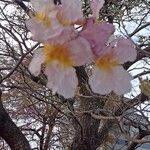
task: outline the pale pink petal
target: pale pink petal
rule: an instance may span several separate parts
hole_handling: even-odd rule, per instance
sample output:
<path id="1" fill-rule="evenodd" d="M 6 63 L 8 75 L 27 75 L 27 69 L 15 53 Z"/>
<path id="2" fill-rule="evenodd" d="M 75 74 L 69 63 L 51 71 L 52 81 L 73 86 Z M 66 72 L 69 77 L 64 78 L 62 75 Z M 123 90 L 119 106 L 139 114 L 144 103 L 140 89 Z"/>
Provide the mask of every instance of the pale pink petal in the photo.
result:
<path id="1" fill-rule="evenodd" d="M 54 4 L 52 0 L 30 0 L 31 3 L 35 11 L 38 11 L 45 10 L 46 7 L 54 7 Z"/>
<path id="2" fill-rule="evenodd" d="M 105 47 L 108 40 L 110 36 L 111 36 L 115 29 L 113 25 L 106 22 L 95 23 L 93 19 L 91 18 L 87 20 L 87 24 L 85 25 L 83 29 L 80 33 L 79 35 L 80 35 L 86 39 L 90 44 L 93 52 L 95 56 L 98 56 L 101 51 L 102 51 L 103 47 Z"/>
<path id="3" fill-rule="evenodd" d="M 114 83 L 113 90 L 116 94 L 120 95 L 130 92 L 132 87 L 130 81 L 132 80 L 132 76 L 125 70 L 124 70 L 122 66 L 118 66 L 120 67 L 114 67 L 113 72 L 113 77 L 114 81 L 113 79 Z"/>
<path id="4" fill-rule="evenodd" d="M 31 31 L 32 35 L 32 39 L 39 42 L 43 42 L 47 41 L 47 40 L 55 37 L 59 35 L 62 31 L 62 30 L 61 28 L 57 28 L 54 30 L 50 29 L 52 28 L 45 27 L 45 25 L 41 24 L 43 23 L 38 22 L 34 19 L 31 19 L 26 22 L 27 28 Z"/>
<path id="5" fill-rule="evenodd" d="M 56 63 L 51 64 L 53 63 L 47 65 L 45 70 L 45 74 L 47 75 L 48 80 L 47 87 L 51 89 L 54 95 L 57 91 L 58 89 L 58 87 L 60 84 L 63 77 L 61 73 L 60 72 L 62 71 L 59 70 L 59 66 L 58 62 L 54 62 Z"/>
<path id="6" fill-rule="evenodd" d="M 34 55 L 30 64 L 29 65 L 29 70 L 34 76 L 38 76 L 40 74 L 41 68 L 41 64 L 44 63 L 44 57 L 43 50 L 41 49 L 39 49 L 35 51 Z"/>
<path id="7" fill-rule="evenodd" d="M 105 2 L 104 0 L 91 0 L 90 2 L 90 6 L 94 17 L 98 17 L 99 16 L 99 12 L 100 10 L 103 6 Z"/>
<path id="8" fill-rule="evenodd" d="M 76 76 L 75 69 L 71 67 L 67 68 L 63 68 L 59 63 L 55 62 L 50 64 L 46 67 L 45 73 L 47 76 L 48 80 L 47 87 L 51 89 L 53 93 L 57 93 L 56 92 L 61 95 L 65 97 L 63 98 L 71 98 L 75 96 L 76 89 L 78 84 L 78 81 Z"/>
<path id="9" fill-rule="evenodd" d="M 77 20 L 82 18 L 83 16 L 82 8 L 82 4 L 81 0 L 61 0 L 62 5 L 59 5 L 59 9 L 64 16 L 64 19 L 66 19 L 72 22 L 78 21 Z"/>
<path id="10" fill-rule="evenodd" d="M 135 48 L 133 44 L 130 40 L 122 38 L 120 39 L 116 39 L 110 42 L 108 46 L 102 48 L 104 49 L 99 53 L 99 57 L 102 57 L 107 55 L 111 55 L 112 60 L 114 59 L 118 61 L 118 64 L 123 64 L 128 61 L 134 61 L 136 58 L 137 53 Z"/>
<path id="11" fill-rule="evenodd" d="M 93 92 L 101 94 L 108 94 L 112 91 L 114 91 L 116 94 L 121 95 L 126 93 L 130 91 L 131 89 L 131 84 L 130 82 L 132 78 L 131 77 L 121 66 L 117 66 L 119 67 L 115 67 L 111 70 L 107 72 L 108 71 L 101 70 L 97 68 L 95 68 L 92 75 L 89 79 L 89 83 L 91 88 L 93 91 Z"/>
<path id="12" fill-rule="evenodd" d="M 128 39 L 120 38 L 122 39 L 119 39 L 116 48 L 115 46 L 117 56 L 120 62 L 123 63 L 129 61 L 134 61 L 136 58 L 137 52 L 132 42 Z"/>
<path id="13" fill-rule="evenodd" d="M 111 74 L 108 74 L 108 73 L 101 70 L 98 70 L 100 69 L 95 67 L 92 73 L 92 74 L 89 79 L 89 83 L 91 88 L 94 93 L 98 93 L 103 95 L 108 94 L 111 92 L 114 85 L 113 86 L 112 78 Z"/>
<path id="14" fill-rule="evenodd" d="M 91 50 L 90 45 L 84 38 L 80 37 L 77 38 L 73 40 L 68 43 L 69 47 L 68 45 L 71 54 L 72 60 L 73 58 L 74 64 L 75 66 L 79 66 L 84 65 L 88 63 L 91 63 L 93 60 L 94 59 L 93 54 Z"/>
<path id="15" fill-rule="evenodd" d="M 77 89 L 78 81 L 77 76 L 76 78 L 76 73 L 74 68 L 68 68 L 68 69 L 63 71 L 64 75 L 64 77 L 59 87 L 59 88 L 58 92 L 66 98 L 71 98 L 75 96 L 75 93 Z"/>
<path id="16" fill-rule="evenodd" d="M 76 32 L 74 28 L 75 27 L 70 26 L 65 28 L 59 33 L 58 37 L 57 35 L 54 37 L 48 39 L 47 42 L 52 44 L 56 44 L 57 43 L 62 44 L 67 41 L 69 41 L 76 36 Z"/>

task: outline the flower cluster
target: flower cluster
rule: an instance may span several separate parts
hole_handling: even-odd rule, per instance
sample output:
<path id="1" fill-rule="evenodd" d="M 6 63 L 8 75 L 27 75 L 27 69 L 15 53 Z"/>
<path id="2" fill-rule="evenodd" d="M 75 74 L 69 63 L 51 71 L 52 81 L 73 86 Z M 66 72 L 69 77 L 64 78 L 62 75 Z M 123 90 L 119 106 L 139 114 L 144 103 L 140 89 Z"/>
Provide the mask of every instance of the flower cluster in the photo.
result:
<path id="1" fill-rule="evenodd" d="M 76 66 L 80 66 L 94 62 L 95 64 L 92 74 L 89 79 L 89 83 L 93 92 L 101 94 L 107 94 L 113 91 L 119 94 L 123 94 L 130 91 L 131 87 L 130 80 L 132 79 L 130 75 L 123 69 L 122 64 L 128 61 L 133 61 L 136 57 L 136 52 L 130 40 L 121 38 L 110 42 L 108 42 L 110 37 L 114 33 L 115 29 L 113 25 L 103 21 L 96 21 L 100 10 L 104 3 L 104 0 L 94 0 L 90 1 L 90 5 L 93 15 L 87 18 L 83 18 L 82 8 L 82 4 L 81 0 L 61 0 L 61 4 L 56 4 L 51 0 L 31 0 L 35 13 L 33 17 L 26 22 L 27 27 L 31 31 L 32 35 L 32 39 L 42 43 L 45 46 L 35 51 L 34 56 L 30 64 L 29 69 L 33 75 L 38 76 L 40 73 L 42 63 L 45 64 L 45 73 L 48 79 L 47 87 L 51 89 L 54 94 L 57 93 L 62 95 L 66 98 L 70 98 L 75 96 L 76 90 L 78 85 L 78 81 L 74 67 Z M 75 25 L 79 25 L 83 30 L 79 31 L 75 28 Z"/>

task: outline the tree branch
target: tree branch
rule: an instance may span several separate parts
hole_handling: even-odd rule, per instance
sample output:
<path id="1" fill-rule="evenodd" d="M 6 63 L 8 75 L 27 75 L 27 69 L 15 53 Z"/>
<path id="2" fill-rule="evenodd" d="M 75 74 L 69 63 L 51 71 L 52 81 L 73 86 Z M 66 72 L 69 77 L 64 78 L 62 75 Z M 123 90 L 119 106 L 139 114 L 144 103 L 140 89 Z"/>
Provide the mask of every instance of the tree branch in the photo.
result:
<path id="1" fill-rule="evenodd" d="M 2 92 L 0 89 L 0 136 L 5 140 L 12 150 L 31 150 L 30 146 L 27 140 L 20 130 L 19 129 L 14 123 L 4 108 L 2 104 L 1 95 L 2 97 Z"/>

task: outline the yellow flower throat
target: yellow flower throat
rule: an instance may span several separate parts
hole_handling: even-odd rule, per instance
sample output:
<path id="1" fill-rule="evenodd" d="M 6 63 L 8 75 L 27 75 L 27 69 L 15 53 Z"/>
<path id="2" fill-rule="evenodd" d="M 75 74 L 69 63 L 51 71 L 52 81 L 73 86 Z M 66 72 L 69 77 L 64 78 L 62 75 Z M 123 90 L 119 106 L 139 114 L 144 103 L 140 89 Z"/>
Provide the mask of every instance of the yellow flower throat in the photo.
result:
<path id="1" fill-rule="evenodd" d="M 119 63 L 117 59 L 115 58 L 113 53 L 108 53 L 110 54 L 106 54 L 98 59 L 96 62 L 96 66 L 101 69 L 105 71 L 111 71 L 113 68 L 114 67 L 119 65 Z"/>
<path id="2" fill-rule="evenodd" d="M 70 54 L 68 48 L 64 45 L 60 44 L 48 45 L 50 44 L 45 44 L 44 47 L 45 63 L 47 64 L 52 62 L 53 61 L 57 61 L 61 64 L 66 67 L 71 66 L 73 66 L 73 61 Z"/>
<path id="3" fill-rule="evenodd" d="M 51 18 L 44 12 L 38 12 L 35 14 L 35 18 L 39 21 L 42 22 L 45 26 L 50 27 L 51 25 Z M 58 18 L 59 23 L 65 27 L 65 26 L 69 26 L 71 23 L 68 19 L 64 18 L 63 13 L 58 13 L 56 17 L 57 20 Z"/>
<path id="4" fill-rule="evenodd" d="M 50 27 L 51 25 L 51 21 L 49 17 L 49 15 L 48 17 L 45 13 L 41 12 L 37 12 L 35 15 L 35 17 L 38 21 L 42 22 L 45 26 Z"/>

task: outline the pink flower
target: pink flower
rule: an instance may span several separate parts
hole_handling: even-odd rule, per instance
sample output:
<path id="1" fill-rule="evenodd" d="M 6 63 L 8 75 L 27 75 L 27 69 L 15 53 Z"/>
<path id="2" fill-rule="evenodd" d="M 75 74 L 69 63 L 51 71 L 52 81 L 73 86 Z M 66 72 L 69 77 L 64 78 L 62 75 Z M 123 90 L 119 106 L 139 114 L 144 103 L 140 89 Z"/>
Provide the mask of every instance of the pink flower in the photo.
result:
<path id="1" fill-rule="evenodd" d="M 99 16 L 99 12 L 100 10 L 103 6 L 105 1 L 103 0 L 91 0 L 90 2 L 90 6 L 94 17 L 98 18 Z"/>
<path id="2" fill-rule="evenodd" d="M 123 39 L 119 39 L 117 45 L 111 44 L 104 49 L 96 60 L 95 62 L 95 66 L 93 70 L 93 73 L 89 80 L 89 83 L 93 92 L 101 94 L 108 94 L 112 91 L 119 95 L 124 94 L 130 91 L 131 89 L 131 85 L 130 80 L 131 82 L 132 78 L 128 72 L 124 70 L 121 64 L 128 61 L 132 61 L 136 59 L 136 50 L 135 50 L 133 45 L 130 40 L 121 38 Z"/>
<path id="3" fill-rule="evenodd" d="M 64 29 L 62 25 L 59 22 L 56 17 L 57 13 L 57 11 L 52 11 L 50 12 L 40 12 L 36 13 L 36 15 L 32 18 L 27 21 L 26 22 L 27 28 L 31 31 L 32 35 L 32 39 L 39 42 L 47 42 L 45 41 L 50 40 L 56 38 L 61 34 Z"/>
<path id="4" fill-rule="evenodd" d="M 93 18 L 89 18 L 91 19 L 88 19 L 86 24 L 83 29 L 80 33 L 80 36 L 84 37 L 90 44 L 93 52 L 95 56 L 98 56 L 101 51 L 106 44 L 110 36 L 111 36 L 115 29 L 113 25 L 106 22 L 95 22 Z"/>
<path id="5" fill-rule="evenodd" d="M 62 43 L 69 40 L 73 37 L 74 37 L 76 33 L 75 34 L 74 23 L 75 23 L 83 18 L 82 9 L 82 4 L 80 0 L 71 0 L 71 2 L 67 0 L 62 0 L 61 2 L 63 3 L 60 5 L 54 5 L 52 1 L 50 0 L 43 0 L 45 1 L 40 0 L 36 1 L 37 0 L 31 1 L 34 7 L 36 11 L 35 16 L 34 16 L 26 22 L 27 28 L 31 31 L 32 35 L 32 39 L 37 41 L 40 42 L 60 42 Z"/>
<path id="6" fill-rule="evenodd" d="M 83 38 L 82 37 L 78 37 L 78 38 L 62 44 L 51 44 L 47 43 L 44 45 L 44 49 L 40 49 L 36 52 L 35 53 L 33 58 L 30 64 L 29 69 L 32 74 L 36 76 L 40 73 L 42 63 L 45 63 L 46 67 L 45 69 L 45 73 L 47 76 L 48 80 L 47 87 L 51 89 L 54 93 L 58 92 L 57 93 L 62 95 L 66 98 L 70 98 L 74 96 L 76 91 L 76 88 L 78 84 L 78 80 L 76 76 L 75 70 L 72 66 L 80 66 L 89 63 L 93 60 L 93 56 L 90 47 L 89 43 Z"/>

